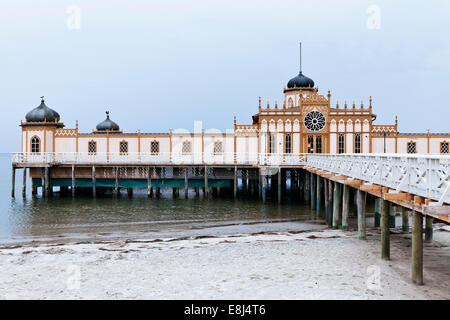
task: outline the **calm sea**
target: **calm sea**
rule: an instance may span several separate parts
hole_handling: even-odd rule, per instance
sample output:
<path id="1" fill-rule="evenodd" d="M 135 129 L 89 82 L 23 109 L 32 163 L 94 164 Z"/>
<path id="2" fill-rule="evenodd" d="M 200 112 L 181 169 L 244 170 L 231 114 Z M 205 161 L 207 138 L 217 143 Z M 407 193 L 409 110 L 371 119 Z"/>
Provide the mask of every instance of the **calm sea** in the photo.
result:
<path id="1" fill-rule="evenodd" d="M 9 154 L 0 154 L 0 209 L 0 244 L 30 241 L 36 239 L 83 235 L 99 235 L 129 232 L 161 232 L 171 230 L 187 230 L 195 228 L 208 228 L 226 225 L 230 226 L 256 222 L 267 222 L 301 220 L 318 222 L 308 206 L 295 199 L 288 199 L 279 205 L 270 199 L 264 204 L 259 199 L 240 197 L 236 200 L 226 197 L 203 199 L 202 194 L 197 199 L 194 192 L 190 191 L 188 200 L 184 198 L 184 192 L 180 192 L 180 198 L 172 198 L 172 190 L 163 190 L 160 198 L 147 199 L 146 190 L 136 191 L 130 199 L 125 193 L 119 197 L 103 196 L 94 199 L 89 196 L 62 196 L 56 191 L 52 198 L 45 199 L 41 197 L 40 190 L 37 197 L 31 197 L 31 179 L 27 178 L 27 193 L 25 198 L 22 197 L 22 170 L 16 170 L 16 197 L 11 199 L 11 159 Z"/>

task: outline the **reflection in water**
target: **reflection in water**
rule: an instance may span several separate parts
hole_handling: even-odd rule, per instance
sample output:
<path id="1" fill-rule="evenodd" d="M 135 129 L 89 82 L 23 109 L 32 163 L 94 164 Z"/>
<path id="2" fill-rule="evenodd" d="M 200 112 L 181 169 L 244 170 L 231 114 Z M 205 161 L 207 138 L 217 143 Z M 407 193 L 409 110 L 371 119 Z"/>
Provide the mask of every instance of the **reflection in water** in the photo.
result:
<path id="1" fill-rule="evenodd" d="M 21 195 L 22 170 L 16 170 L 16 199 L 10 198 L 10 173 L 11 167 L 9 155 L 0 155 L 0 169 L 3 173 L 0 177 L 1 208 L 0 223 L 0 242 L 32 236 L 51 236 L 67 234 L 112 232 L 117 231 L 153 231 L 168 230 L 172 228 L 187 229 L 196 226 L 206 227 L 210 226 L 253 221 L 263 221 L 303 219 L 307 220 L 315 219 L 315 215 L 310 210 L 308 206 L 292 201 L 279 205 L 275 202 L 268 201 L 265 205 L 260 200 L 252 198 L 241 198 L 236 200 L 225 197 L 208 199 L 196 198 L 194 193 L 190 191 L 189 199 L 184 199 L 183 195 L 178 198 L 173 198 L 171 190 L 163 191 L 160 198 L 147 199 L 146 191 L 135 192 L 131 199 L 124 195 L 117 198 L 110 196 L 101 197 L 94 199 L 89 196 L 78 196 L 74 199 L 70 196 L 59 196 L 57 192 L 52 198 L 31 197 L 31 182 L 28 178 L 27 196 L 24 200 Z"/>

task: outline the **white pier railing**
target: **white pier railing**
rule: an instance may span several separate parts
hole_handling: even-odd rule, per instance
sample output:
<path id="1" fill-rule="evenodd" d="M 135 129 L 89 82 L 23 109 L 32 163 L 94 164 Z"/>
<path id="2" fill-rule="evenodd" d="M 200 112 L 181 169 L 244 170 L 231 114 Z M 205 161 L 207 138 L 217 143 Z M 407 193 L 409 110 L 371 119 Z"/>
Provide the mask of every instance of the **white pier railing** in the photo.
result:
<path id="1" fill-rule="evenodd" d="M 16 165 L 87 165 L 251 165 L 274 166 L 297 166 L 306 164 L 306 154 L 275 154 L 239 153 L 175 153 L 160 153 L 156 154 L 142 153 L 38 153 L 12 153 L 12 163 Z"/>
<path id="2" fill-rule="evenodd" d="M 307 166 L 365 181 L 394 189 L 398 192 L 404 192 L 413 194 L 435 200 L 441 205 L 444 203 L 450 204 L 450 155 L 410 155 L 406 154 L 402 155 L 396 154 L 341 154 L 337 155 L 323 154 L 309 154 L 307 160 Z"/>

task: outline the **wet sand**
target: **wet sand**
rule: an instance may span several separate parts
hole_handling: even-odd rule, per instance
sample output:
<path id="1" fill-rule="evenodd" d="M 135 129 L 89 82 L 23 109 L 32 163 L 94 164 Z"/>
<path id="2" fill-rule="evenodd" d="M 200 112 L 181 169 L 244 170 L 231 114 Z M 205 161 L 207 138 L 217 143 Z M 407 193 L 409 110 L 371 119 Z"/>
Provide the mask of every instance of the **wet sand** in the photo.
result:
<path id="1" fill-rule="evenodd" d="M 114 239 L 101 237 L 86 239 L 65 239 L 64 243 L 32 243 L 0 247 L 0 299 L 7 299 L 450 299 L 450 229 L 436 224 L 433 242 L 424 244 L 424 286 L 415 286 L 410 280 L 411 234 L 402 234 L 397 228 L 391 235 L 391 261 L 380 260 L 380 230 L 369 229 L 367 241 L 358 240 L 354 231 L 329 230 L 322 225 L 299 222 L 281 222 L 235 226 L 225 226 L 192 231 L 182 236 L 175 234 L 163 234 L 159 237 L 121 237 Z"/>

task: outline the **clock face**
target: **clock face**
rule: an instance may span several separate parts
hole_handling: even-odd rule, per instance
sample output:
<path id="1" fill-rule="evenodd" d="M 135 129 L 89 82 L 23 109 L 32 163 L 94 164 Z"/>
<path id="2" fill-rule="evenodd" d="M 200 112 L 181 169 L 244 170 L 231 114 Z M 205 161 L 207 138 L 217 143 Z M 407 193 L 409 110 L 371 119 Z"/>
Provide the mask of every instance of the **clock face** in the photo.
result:
<path id="1" fill-rule="evenodd" d="M 323 114 L 318 111 L 312 111 L 307 114 L 305 118 L 304 123 L 307 129 L 311 131 L 319 131 L 323 129 L 326 123 L 325 116 L 324 118 Z"/>

